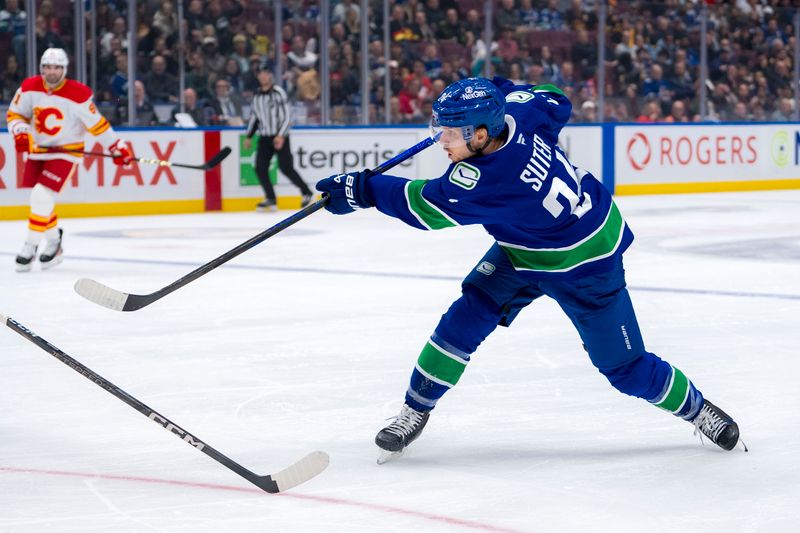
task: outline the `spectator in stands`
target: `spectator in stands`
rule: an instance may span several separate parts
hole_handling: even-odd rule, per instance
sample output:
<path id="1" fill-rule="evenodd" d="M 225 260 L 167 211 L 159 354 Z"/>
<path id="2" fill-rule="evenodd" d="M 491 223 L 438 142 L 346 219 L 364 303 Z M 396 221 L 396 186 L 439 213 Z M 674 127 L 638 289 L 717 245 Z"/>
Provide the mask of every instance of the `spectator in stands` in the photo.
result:
<path id="1" fill-rule="evenodd" d="M 518 12 L 515 8 L 515 4 L 514 0 L 501 0 L 500 4 L 496 9 L 494 16 L 494 25 L 495 31 L 502 31 L 508 29 L 513 30 L 519 23 Z"/>
<path id="2" fill-rule="evenodd" d="M 565 20 L 567 27 L 576 30 L 584 29 L 590 31 L 595 31 L 598 21 L 597 15 L 592 2 L 587 2 L 583 0 L 570 0 L 570 6 L 565 12 Z"/>
<path id="3" fill-rule="evenodd" d="M 733 112 L 731 114 L 728 118 L 729 121 L 740 122 L 747 122 L 753 119 L 748 111 L 748 107 L 746 103 L 742 101 L 738 101 L 734 106 Z"/>
<path id="4" fill-rule="evenodd" d="M 659 64 L 655 63 L 649 68 L 649 75 L 642 84 L 640 90 L 640 94 L 646 98 L 651 98 L 660 97 L 664 89 L 669 89 L 669 84 L 663 78 L 663 69 Z"/>
<path id="5" fill-rule="evenodd" d="M 249 70 L 249 55 L 247 43 L 247 37 L 241 33 L 237 33 L 233 38 L 233 51 L 229 57 L 239 63 L 239 71 L 243 74 Z"/>
<path id="6" fill-rule="evenodd" d="M 539 28 L 542 30 L 561 30 L 565 29 L 565 24 L 563 15 L 559 5 L 559 0 L 548 0 L 546 7 L 540 10 L 539 15 Z"/>
<path id="7" fill-rule="evenodd" d="M 211 93 L 208 89 L 208 72 L 203 54 L 199 51 L 193 51 L 188 54 L 186 59 L 187 61 L 186 70 L 185 87 L 194 89 L 197 94 L 199 100 L 205 100 L 211 97 Z"/>
<path id="8" fill-rule="evenodd" d="M 579 122 L 588 123 L 593 123 L 597 121 L 597 107 L 594 101 L 590 100 L 586 100 L 581 104 L 580 112 L 577 117 Z"/>
<path id="9" fill-rule="evenodd" d="M 202 38 L 202 30 L 205 25 L 205 17 L 203 0 L 190 0 L 188 4 L 188 8 L 184 14 L 184 16 L 186 23 L 186 29 L 193 42 L 199 42 Z"/>
<path id="10" fill-rule="evenodd" d="M 103 34 L 100 40 L 101 51 L 101 55 L 107 55 L 111 53 L 111 47 L 110 42 L 113 37 L 117 37 L 120 41 L 123 48 L 127 51 L 128 47 L 127 30 L 127 26 L 125 18 L 121 16 L 118 16 L 114 18 L 113 24 L 110 30 Z"/>
<path id="11" fill-rule="evenodd" d="M 202 103 L 198 101 L 198 97 L 196 91 L 191 88 L 186 88 L 183 93 L 184 113 L 188 114 L 197 126 L 202 126 L 209 125 L 207 121 L 207 115 L 204 111 Z M 171 123 L 174 124 L 177 122 L 176 115 L 181 112 L 179 103 L 171 110 Z"/>
<path id="12" fill-rule="evenodd" d="M 344 23 L 348 17 L 348 13 L 354 13 L 356 18 L 360 18 L 360 6 L 352 0 L 342 0 L 341 3 L 336 4 L 333 9 L 331 15 L 331 22 L 336 23 Z"/>
<path id="13" fill-rule="evenodd" d="M 436 37 L 440 40 L 451 40 L 466 46 L 469 41 L 468 33 L 460 21 L 458 11 L 454 8 L 446 10 L 445 18 L 439 24 L 436 29 Z"/>
<path id="14" fill-rule="evenodd" d="M 664 121 L 660 104 L 655 100 L 651 100 L 645 103 L 641 114 L 636 118 L 636 122 L 647 123 L 655 123 Z"/>
<path id="15" fill-rule="evenodd" d="M 231 92 L 231 94 L 235 94 L 241 97 L 244 90 L 244 81 L 240 69 L 239 62 L 231 56 L 226 61 L 224 70 L 221 74 L 221 77 L 228 81 Z"/>
<path id="16" fill-rule="evenodd" d="M 111 78 L 109 83 L 111 94 L 115 101 L 127 96 L 128 88 L 128 56 L 124 52 L 116 56 L 116 70 Z"/>
<path id="17" fill-rule="evenodd" d="M 442 62 L 439 56 L 438 48 L 434 43 L 430 43 L 425 46 L 424 51 L 420 59 L 424 68 L 425 75 L 430 78 L 434 78 L 438 76 L 442 69 Z"/>
<path id="18" fill-rule="evenodd" d="M 516 31 L 522 38 L 529 32 L 534 30 L 537 27 L 539 18 L 539 11 L 533 5 L 533 0 L 520 0 L 520 4 L 516 14 Z"/>
<path id="19" fill-rule="evenodd" d="M 219 51 L 217 38 L 208 35 L 202 38 L 202 46 L 201 48 L 206 71 L 209 73 L 214 73 L 219 74 L 222 70 L 224 68 L 225 58 Z"/>
<path id="20" fill-rule="evenodd" d="M 288 67 L 295 71 L 295 76 L 306 70 L 315 69 L 318 58 L 318 56 L 307 48 L 305 39 L 300 35 L 295 35 L 292 39 L 292 45 L 291 49 L 287 54 Z"/>
<path id="21" fill-rule="evenodd" d="M 779 106 L 769 118 L 772 121 L 777 121 L 782 122 L 795 120 L 794 107 L 794 100 L 789 98 L 782 98 L 779 102 Z"/>
<path id="22" fill-rule="evenodd" d="M 426 19 L 433 29 L 435 30 L 444 18 L 444 15 L 439 0 L 425 0 L 424 4 L 422 8 L 426 15 Z"/>
<path id="23" fill-rule="evenodd" d="M 270 52 L 270 47 L 271 41 L 267 36 L 259 32 L 258 25 L 253 21 L 249 20 L 245 22 L 245 35 L 248 41 L 247 48 L 251 54 L 257 54 L 261 56 L 267 56 Z"/>
<path id="24" fill-rule="evenodd" d="M 257 90 L 259 85 L 257 78 L 258 73 L 262 67 L 262 56 L 256 54 L 252 54 L 249 59 L 249 69 L 242 75 L 243 83 L 242 96 L 245 101 L 250 101 Z M 268 68 L 272 68 L 271 63 Z"/>
<path id="25" fill-rule="evenodd" d="M 433 25 L 428 22 L 426 12 L 421 9 L 416 11 L 414 15 L 413 24 L 415 33 L 419 36 L 422 41 L 433 42 L 436 40 L 436 36 Z"/>
<path id="26" fill-rule="evenodd" d="M 166 61 L 163 56 L 157 55 L 152 58 L 150 71 L 144 77 L 144 81 L 146 85 L 148 97 L 153 103 L 158 104 L 173 103 L 178 101 L 177 95 L 178 81 L 175 76 L 166 71 Z"/>
<path id="27" fill-rule="evenodd" d="M 159 124 L 153 107 L 148 100 L 147 97 L 144 84 L 137 79 L 134 83 L 134 94 L 136 109 L 136 117 L 135 126 L 153 126 Z M 127 98 L 121 98 L 115 108 L 115 124 L 125 124 L 129 125 L 128 112 L 128 102 Z"/>
<path id="28" fill-rule="evenodd" d="M 573 65 L 571 61 L 564 61 L 562 64 L 560 69 L 552 79 L 552 83 L 563 90 L 566 88 L 576 89 L 578 85 L 578 81 L 575 75 Z"/>
<path id="29" fill-rule="evenodd" d="M 675 100 L 672 104 L 670 114 L 665 118 L 664 122 L 673 122 L 675 123 L 690 122 L 689 116 L 687 112 L 687 107 L 684 101 L 680 100 Z"/>
<path id="30" fill-rule="evenodd" d="M 499 51 L 499 55 L 503 62 L 509 65 L 519 57 L 519 45 L 517 40 L 515 37 L 514 28 L 509 27 L 500 30 L 500 38 L 498 41 Z"/>
<path id="31" fill-rule="evenodd" d="M 423 113 L 422 104 L 422 100 L 419 95 L 420 91 L 420 81 L 416 78 L 410 76 L 404 84 L 403 88 L 398 95 L 398 109 L 400 122 L 405 123 L 421 123 L 425 121 L 426 117 Z"/>
<path id="32" fill-rule="evenodd" d="M 153 26 L 158 29 L 161 35 L 169 40 L 177 31 L 178 25 L 178 18 L 173 3 L 169 0 L 165 0 L 153 16 Z"/>
<path id="33" fill-rule="evenodd" d="M 476 40 L 482 37 L 485 24 L 481 13 L 476 9 L 472 8 L 467 11 L 465 19 L 461 24 L 462 30 L 466 32 L 463 40 L 460 39 L 458 42 L 464 45 L 465 48 L 473 46 Z"/>
<path id="34" fill-rule="evenodd" d="M 25 78 L 16 56 L 13 54 L 8 54 L 6 61 L 6 66 L 2 76 L 3 84 L 2 94 L 0 97 L 3 101 L 8 102 L 13 98 L 15 92 Z"/>
<path id="35" fill-rule="evenodd" d="M 27 13 L 19 6 L 19 0 L 6 0 L 5 5 L 5 9 L 0 10 L 0 33 L 10 34 L 11 38 L 11 47 L 16 57 L 19 59 L 25 58 L 25 38 L 27 19 Z"/>
<path id="36" fill-rule="evenodd" d="M 544 45 L 541 48 L 540 57 L 538 60 L 542 67 L 542 72 L 545 79 L 552 80 L 557 80 L 560 74 L 560 69 L 552 54 L 550 46 Z"/>
<path id="37" fill-rule="evenodd" d="M 580 75 L 584 79 L 594 77 L 596 71 L 599 58 L 598 54 L 597 43 L 592 41 L 587 30 L 578 30 L 575 35 L 575 41 L 571 48 L 571 59 Z"/>
<path id="38" fill-rule="evenodd" d="M 153 41 L 153 49 L 149 55 L 151 59 L 157 56 L 161 56 L 164 60 L 166 64 L 166 71 L 173 76 L 177 76 L 179 69 L 178 62 L 175 57 L 176 52 L 173 47 L 168 46 L 166 38 L 162 35 L 157 35 Z"/>
<path id="39" fill-rule="evenodd" d="M 210 108 L 210 122 L 212 125 L 233 126 L 244 126 L 242 115 L 242 102 L 238 95 L 232 93 L 230 84 L 225 78 L 216 79 L 215 86 L 215 96 L 208 103 L 207 107 Z"/>
<path id="40" fill-rule="evenodd" d="M 218 42 L 217 44 L 221 53 L 228 54 L 232 49 L 232 40 L 233 34 L 232 27 L 232 21 L 243 13 L 244 9 L 243 5 L 240 0 L 227 0 L 224 9 L 221 0 L 208 0 L 205 11 L 206 16 L 205 22 L 214 26 Z"/>
<path id="41" fill-rule="evenodd" d="M 414 31 L 411 20 L 407 18 L 407 13 L 401 4 L 395 4 L 392 8 L 389 25 L 389 29 L 391 38 L 393 42 L 415 41 L 420 38 Z"/>
<path id="42" fill-rule="evenodd" d="M 48 24 L 46 18 L 41 15 L 37 15 L 35 22 L 36 44 L 37 50 L 45 50 L 49 48 L 64 48 L 64 43 L 61 37 L 48 28 Z"/>

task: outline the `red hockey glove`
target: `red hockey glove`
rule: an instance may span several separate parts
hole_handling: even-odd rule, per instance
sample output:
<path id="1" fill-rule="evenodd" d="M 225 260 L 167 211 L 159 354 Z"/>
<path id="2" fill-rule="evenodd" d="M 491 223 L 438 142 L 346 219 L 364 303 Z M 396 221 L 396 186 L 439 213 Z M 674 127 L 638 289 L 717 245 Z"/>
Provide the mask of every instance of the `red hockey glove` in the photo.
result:
<path id="1" fill-rule="evenodd" d="M 112 155 L 114 164 L 122 166 L 129 166 L 134 160 L 132 154 L 122 141 L 117 140 L 108 148 Z"/>
<path id="2" fill-rule="evenodd" d="M 16 151 L 20 153 L 25 153 L 29 152 L 30 148 L 30 139 L 28 133 L 17 133 L 14 137 Z"/>

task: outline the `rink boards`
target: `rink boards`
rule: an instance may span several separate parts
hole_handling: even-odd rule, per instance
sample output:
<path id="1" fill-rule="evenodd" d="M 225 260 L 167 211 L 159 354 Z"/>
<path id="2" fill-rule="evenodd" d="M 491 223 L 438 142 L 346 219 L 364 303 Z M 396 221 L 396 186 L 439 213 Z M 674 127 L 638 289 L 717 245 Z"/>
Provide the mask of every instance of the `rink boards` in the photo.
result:
<path id="1" fill-rule="evenodd" d="M 800 188 L 800 124 L 757 124 L 721 125 L 704 123 L 685 125 L 614 124 L 569 126 L 562 132 L 560 143 L 575 164 L 599 177 L 617 195 L 707 192 Z M 65 187 L 60 196 L 58 211 L 60 217 L 127 215 L 252 210 L 263 194 L 254 173 L 254 150 L 244 148 L 242 128 L 197 130 L 139 129 L 119 130 L 137 158 L 169 160 L 176 163 L 202 164 L 227 145 L 233 153 L 216 169 L 205 171 L 138 163 L 127 169 L 116 166 L 109 157 L 85 156 L 74 178 Z M 429 135 L 427 128 L 413 127 L 309 127 L 292 130 L 291 146 L 296 168 L 309 185 L 330 174 L 374 167 Z M 21 158 L 14 150 L 13 138 L 7 133 L 0 134 L 0 219 L 26 219 L 29 190 L 21 186 Z M 448 163 L 442 151 L 434 146 L 392 170 L 394 174 L 412 178 L 426 178 L 441 175 Z M 299 208 L 299 192 L 278 172 L 276 190 L 281 208 Z M 88 141 L 86 151 L 102 151 L 101 145 Z"/>

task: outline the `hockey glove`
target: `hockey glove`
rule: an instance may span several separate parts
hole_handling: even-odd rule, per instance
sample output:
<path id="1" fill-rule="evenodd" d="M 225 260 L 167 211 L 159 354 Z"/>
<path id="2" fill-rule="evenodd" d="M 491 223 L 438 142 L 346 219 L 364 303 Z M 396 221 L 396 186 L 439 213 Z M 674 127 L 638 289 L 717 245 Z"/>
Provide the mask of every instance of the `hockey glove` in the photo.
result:
<path id="1" fill-rule="evenodd" d="M 366 187 L 369 170 L 334 175 L 319 181 L 316 185 L 316 189 L 329 195 L 330 199 L 325 207 L 329 212 L 339 215 L 347 214 L 359 209 L 374 207 L 374 201 L 369 197 Z"/>
<path id="2" fill-rule="evenodd" d="M 24 133 L 19 133 L 14 136 L 15 148 L 18 153 L 25 153 L 29 152 L 30 148 L 30 138 L 28 132 L 22 132 Z"/>
<path id="3" fill-rule="evenodd" d="M 128 167 L 134 160 L 132 154 L 121 140 L 118 139 L 108 148 L 113 157 L 112 161 L 117 165 Z"/>

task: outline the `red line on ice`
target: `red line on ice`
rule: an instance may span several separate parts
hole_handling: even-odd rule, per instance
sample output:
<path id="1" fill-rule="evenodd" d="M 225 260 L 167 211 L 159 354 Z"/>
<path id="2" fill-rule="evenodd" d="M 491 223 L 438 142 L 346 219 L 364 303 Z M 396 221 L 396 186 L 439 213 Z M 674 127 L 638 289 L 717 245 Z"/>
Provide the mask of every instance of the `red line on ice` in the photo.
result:
<path id="1" fill-rule="evenodd" d="M 290 493 L 278 493 L 272 496 L 319 502 L 335 505 L 343 505 L 415 517 L 456 526 L 486 531 L 508 533 L 519 533 L 518 531 L 493 525 L 423 512 L 384 505 L 324 496 Z M 0 467 L 0 472 L 36 474 L 54 476 L 93 478 L 171 485 L 206 489 L 261 494 L 265 494 L 259 488 L 241 487 L 217 484 L 154 478 L 134 476 L 107 474 L 102 474 L 49 470 L 26 468 Z"/>

